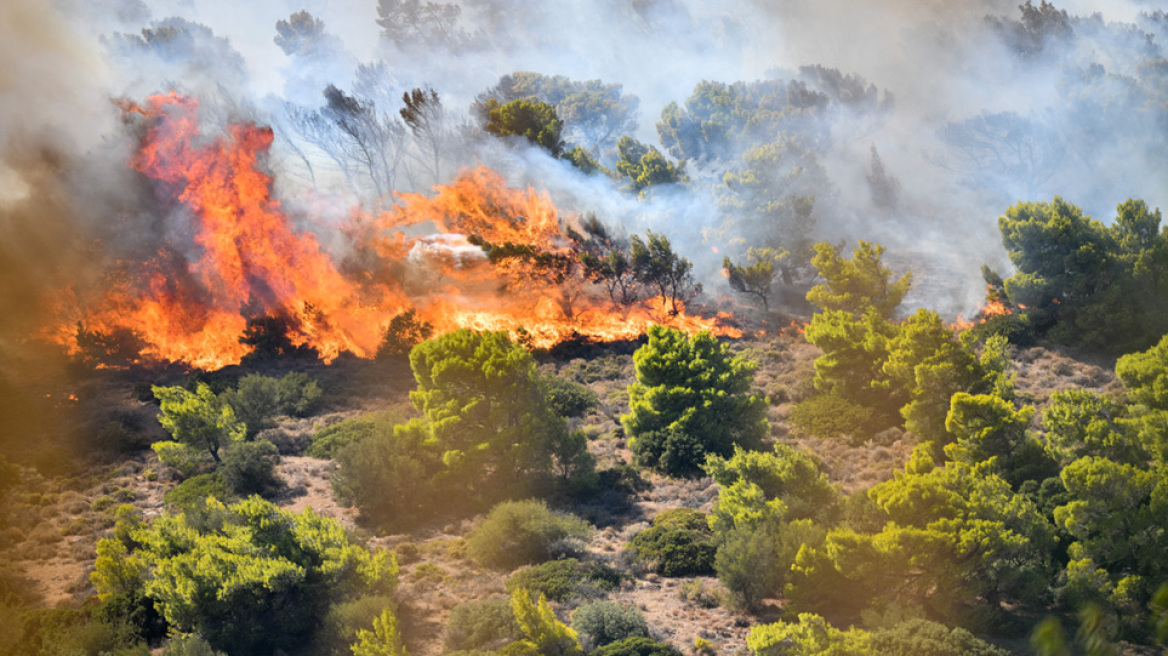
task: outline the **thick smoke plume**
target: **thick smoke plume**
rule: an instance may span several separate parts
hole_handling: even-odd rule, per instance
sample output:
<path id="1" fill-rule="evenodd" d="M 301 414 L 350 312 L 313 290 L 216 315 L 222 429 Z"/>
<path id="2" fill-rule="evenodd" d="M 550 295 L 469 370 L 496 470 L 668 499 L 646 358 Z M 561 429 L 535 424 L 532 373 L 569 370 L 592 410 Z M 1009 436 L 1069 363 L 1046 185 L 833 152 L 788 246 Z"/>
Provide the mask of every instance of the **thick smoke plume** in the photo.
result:
<path id="1" fill-rule="evenodd" d="M 270 135 L 256 164 L 292 240 L 326 259 L 349 291 L 283 297 L 279 274 L 249 264 L 245 295 L 217 295 L 235 333 L 256 315 L 280 313 L 300 340 L 336 329 L 345 335 L 325 350 L 371 355 L 382 323 L 407 307 L 436 308 L 466 294 L 411 270 L 430 253 L 475 253 L 475 248 L 439 231 L 444 219 L 389 221 L 475 170 L 491 170 L 504 188 L 546 194 L 559 222 L 576 226 L 594 215 L 618 241 L 650 230 L 668 236 L 677 252 L 693 261 L 707 300 L 731 293 L 720 272 L 723 255 L 742 261 L 751 245 L 783 250 L 781 311 L 796 312 L 810 242 L 873 239 L 888 245 L 894 263 L 919 270 L 912 302 L 967 316 L 981 301 L 980 264 L 1006 268 L 994 221 L 1012 202 L 1063 196 L 1105 221 L 1128 196 L 1164 206 L 1168 17 L 1136 3 L 900 2 L 701 2 L 682 0 L 614 0 L 536 5 L 498 0 L 424 3 L 378 0 L 361 3 L 102 0 L 14 1 L 0 9 L 0 126 L 0 365 L 11 374 L 43 339 L 112 339 L 111 279 L 127 285 L 143 313 L 150 284 L 124 280 L 150 268 L 174 289 L 188 276 L 198 294 L 215 295 L 218 282 L 201 267 L 210 246 L 197 235 L 207 213 L 180 198 L 186 187 L 136 165 L 152 124 L 125 110 L 169 93 L 197 100 L 200 131 L 189 147 L 202 148 L 246 125 Z M 542 100 L 555 105 L 576 165 L 521 137 L 498 138 L 483 131 L 491 101 Z M 385 256 L 395 239 L 417 250 Z M 547 300 L 566 312 L 571 292 Z M 331 315 L 320 309 L 325 295 L 339 303 Z M 562 234 L 541 247 L 564 248 Z M 595 164 L 615 173 L 586 172 Z"/>

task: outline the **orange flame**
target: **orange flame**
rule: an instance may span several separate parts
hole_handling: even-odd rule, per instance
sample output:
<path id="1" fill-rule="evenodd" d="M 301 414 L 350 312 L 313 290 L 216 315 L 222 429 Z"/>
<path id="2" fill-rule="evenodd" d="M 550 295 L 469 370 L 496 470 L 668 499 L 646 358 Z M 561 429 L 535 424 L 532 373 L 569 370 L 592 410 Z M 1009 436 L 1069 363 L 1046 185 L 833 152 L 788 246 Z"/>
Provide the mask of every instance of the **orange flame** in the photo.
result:
<path id="1" fill-rule="evenodd" d="M 966 330 L 986 322 L 990 317 L 1011 315 L 1013 311 L 996 292 L 993 287 L 987 285 L 986 303 L 977 310 L 973 321 L 964 320 L 962 314 L 958 314 L 956 321 L 948 326 L 955 330 Z M 1025 306 L 1019 305 L 1020 309 L 1026 309 Z"/>
<path id="2" fill-rule="evenodd" d="M 398 205 L 376 218 L 357 214 L 346 229 L 362 271 L 343 275 L 312 233 L 296 231 L 271 192 L 271 179 L 259 166 L 274 137 L 270 129 L 249 124 L 230 125 L 225 136 L 208 140 L 200 130 L 197 100 L 172 93 L 149 97 L 144 106 L 122 102 L 123 112 L 144 117 L 147 135 L 131 166 L 153 180 L 158 194 L 189 220 L 154 257 L 145 262 L 121 262 L 105 275 L 107 289 L 96 303 L 82 303 L 70 293 L 61 294 L 64 311 L 48 332 L 75 353 L 83 350 L 82 335 L 132 334 L 140 360 L 184 362 L 207 370 L 239 362 L 253 347 L 241 342 L 251 318 L 280 317 L 292 345 L 312 347 L 328 363 L 344 351 L 371 358 L 391 317 L 411 307 L 440 334 L 464 327 L 521 333 L 535 347 L 547 347 L 576 336 L 602 341 L 635 338 L 655 322 L 693 332 L 704 330 L 736 337 L 742 333 L 721 324 L 721 319 L 668 313 L 665 298 L 651 299 L 642 306 L 618 310 L 582 275 L 549 281 L 539 269 L 517 260 L 491 264 L 469 235 L 491 242 L 527 245 L 560 256 L 570 255 L 558 211 L 546 194 L 508 188 L 499 175 L 483 167 L 464 173 L 451 185 L 438 187 L 432 199 L 418 194 L 397 194 Z M 400 229 L 415 225 L 409 237 Z"/>

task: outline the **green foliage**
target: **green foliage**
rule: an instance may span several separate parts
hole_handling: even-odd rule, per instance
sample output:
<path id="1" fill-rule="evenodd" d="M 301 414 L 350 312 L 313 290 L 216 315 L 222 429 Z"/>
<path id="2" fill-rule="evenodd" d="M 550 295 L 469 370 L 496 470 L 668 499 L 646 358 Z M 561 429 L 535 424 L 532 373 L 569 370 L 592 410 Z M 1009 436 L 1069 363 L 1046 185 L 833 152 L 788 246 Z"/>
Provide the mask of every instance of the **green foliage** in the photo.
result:
<path id="1" fill-rule="evenodd" d="M 162 463 L 174 469 L 184 478 L 191 477 L 202 471 L 214 465 L 214 460 L 207 450 L 197 449 L 182 443 L 173 441 L 160 441 L 152 443 L 151 447 Z"/>
<path id="2" fill-rule="evenodd" d="M 629 186 L 632 190 L 642 193 L 656 185 L 673 184 L 686 181 L 684 162 L 676 165 L 670 162 L 653 146 L 648 146 L 629 136 L 622 136 L 617 144 L 618 158 L 615 166 L 617 173 L 630 180 Z"/>
<path id="3" fill-rule="evenodd" d="M 653 518 L 652 526 L 634 536 L 628 547 L 638 560 L 645 562 L 656 571 L 665 576 L 707 575 L 713 572 L 716 545 L 705 515 L 695 510 L 684 508 L 676 508 L 663 511 Z"/>
<path id="4" fill-rule="evenodd" d="M 584 653 L 576 634 L 571 628 L 559 621 L 542 595 L 535 601 L 527 590 L 517 589 L 511 593 L 511 605 L 514 616 L 525 638 L 518 641 L 519 653 L 524 653 L 542 656 L 580 656 Z"/>
<path id="5" fill-rule="evenodd" d="M 629 386 L 630 413 L 622 416 L 621 420 L 638 463 L 673 476 L 697 475 L 707 454 L 728 456 L 736 445 L 755 447 L 769 431 L 764 398 L 750 392 L 754 365 L 744 359 L 730 356 L 728 348 L 708 333 L 700 333 L 691 339 L 682 332 L 654 325 L 649 331 L 649 341 L 634 353 L 637 380 Z"/>
<path id="6" fill-rule="evenodd" d="M 275 468 L 280 461 L 278 450 L 274 444 L 266 440 L 235 443 L 226 448 L 218 471 L 229 489 L 238 496 L 270 493 L 283 486 L 283 482 L 276 473 Z"/>
<path id="7" fill-rule="evenodd" d="M 829 438 L 843 435 L 851 436 L 853 444 L 861 444 L 870 436 L 873 426 L 878 426 L 876 412 L 870 408 L 859 404 L 833 393 L 814 395 L 796 404 L 788 417 L 789 423 L 807 434 L 823 438 Z"/>
<path id="8" fill-rule="evenodd" d="M 519 99 L 540 100 L 554 105 L 557 113 L 564 123 L 564 133 L 573 141 L 584 144 L 584 148 L 592 152 L 606 151 L 611 148 L 618 135 L 633 132 L 636 127 L 636 117 L 639 101 L 637 97 L 623 93 L 621 84 L 605 84 L 600 80 L 575 81 L 562 76 L 549 76 L 531 72 L 517 72 L 501 77 L 498 84 L 477 97 L 474 110 L 481 113 L 488 98 L 496 98 L 502 102 Z"/>
<path id="9" fill-rule="evenodd" d="M 444 634 L 444 646 L 448 651 L 496 650 L 524 637 L 512 611 L 510 601 L 506 599 L 491 599 L 482 601 L 464 603 L 454 608 L 451 613 Z"/>
<path id="10" fill-rule="evenodd" d="M 564 146 L 561 136 L 562 123 L 557 114 L 555 107 L 545 102 L 520 99 L 502 103 L 492 97 L 484 103 L 483 108 L 487 121 L 484 130 L 498 136 L 522 136 L 533 144 L 544 148 L 553 156 L 559 156 Z"/>
<path id="11" fill-rule="evenodd" d="M 1168 307 L 1160 290 L 1168 279 L 1168 232 L 1160 232 L 1160 212 L 1149 210 L 1143 201 L 1129 200 L 1118 206 L 1116 218 L 1109 227 L 1082 214 L 1081 209 L 1055 196 L 1052 202 L 1019 203 L 1009 208 L 998 221 L 1003 243 L 1017 272 L 1004 281 L 1004 291 L 1011 305 L 1026 308 L 1024 312 L 1034 330 L 1054 341 L 1114 353 L 1145 347 L 1168 329 Z"/>
<path id="12" fill-rule="evenodd" d="M 468 555 L 478 564 L 505 569 L 512 569 L 520 565 L 544 561 L 558 556 L 572 554 L 582 550 L 583 544 L 591 535 L 593 527 L 585 521 L 573 515 L 553 512 L 541 500 L 503 502 L 494 507 L 483 522 L 468 537 Z"/>
<path id="13" fill-rule="evenodd" d="M 165 493 L 162 500 L 169 506 L 181 509 L 185 509 L 202 505 L 209 496 L 226 502 L 234 500 L 235 496 L 225 480 L 221 472 L 209 472 L 189 478 Z"/>
<path id="14" fill-rule="evenodd" d="M 306 452 L 308 456 L 324 459 L 334 459 L 342 448 L 379 432 L 392 432 L 392 427 L 400 420 L 395 415 L 370 414 L 350 418 L 317 431 L 311 438 L 311 444 Z"/>
<path id="15" fill-rule="evenodd" d="M 808 292 L 807 300 L 824 310 L 835 310 L 847 312 L 859 316 L 873 311 L 885 319 L 890 318 L 912 286 L 912 272 L 907 272 L 894 282 L 891 271 L 881 261 L 885 248 L 880 245 L 860 240 L 850 259 L 843 259 L 840 248 L 827 243 L 818 243 L 814 246 L 816 254 L 812 259 L 813 266 L 824 279 L 824 284 L 817 285 Z"/>
<path id="16" fill-rule="evenodd" d="M 231 407 L 216 396 L 206 384 L 200 383 L 194 393 L 180 387 L 152 387 L 155 396 L 160 402 L 159 422 L 173 437 L 175 441 L 197 450 L 207 450 L 216 462 L 220 460 L 218 452 L 221 446 L 243 439 L 247 427 L 237 421 Z"/>
<path id="17" fill-rule="evenodd" d="M 599 647 L 590 653 L 591 656 L 682 656 L 682 652 L 671 645 L 645 637 L 634 636 Z"/>
<path id="18" fill-rule="evenodd" d="M 715 568 L 718 578 L 729 591 L 731 605 L 750 612 L 760 610 L 763 599 L 779 597 L 800 548 L 805 544 L 817 544 L 823 541 L 825 531 L 808 520 L 801 520 L 783 523 L 776 519 L 768 519 L 754 524 L 735 527 L 719 537 L 721 541 L 715 557 Z"/>
<path id="19" fill-rule="evenodd" d="M 1165 335 L 1156 345 L 1143 352 L 1134 353 L 1121 357 L 1116 364 L 1116 374 L 1127 388 L 1129 397 L 1134 403 L 1129 409 L 1133 419 L 1132 426 L 1137 435 L 1140 446 L 1161 464 L 1168 462 L 1168 335 Z"/>
<path id="20" fill-rule="evenodd" d="M 1007 656 L 1008 652 L 983 641 L 964 629 L 958 628 L 950 628 L 938 623 L 922 619 L 910 619 L 891 627 L 871 632 L 871 653 L 886 656 Z"/>
<path id="21" fill-rule="evenodd" d="M 635 234 L 630 241 L 629 264 L 638 282 L 647 288 L 654 289 L 660 297 L 669 302 L 671 314 L 675 315 L 680 312 L 679 303 L 684 303 L 702 292 L 702 284 L 695 281 L 692 273 L 693 263 L 674 252 L 668 238 L 663 235 L 647 231 L 645 240 Z"/>
<path id="22" fill-rule="evenodd" d="M 578 633 L 585 648 L 590 650 L 634 637 L 649 638 L 649 628 L 643 615 L 637 607 L 608 601 L 601 601 L 582 605 L 571 613 L 572 628 Z"/>
<path id="23" fill-rule="evenodd" d="M 568 436 L 563 421 L 550 410 L 541 390 L 534 360 L 526 350 L 510 341 L 506 333 L 460 330 L 417 345 L 409 356 L 417 387 L 409 397 L 424 417 L 397 431 L 419 430 L 430 433 L 423 441 L 440 454 L 443 479 L 465 490 L 481 494 L 490 488 L 515 489 L 527 473 L 550 472 L 555 445 Z"/>
<path id="24" fill-rule="evenodd" d="M 778 442 L 771 453 L 736 449 L 732 458 L 708 457 L 705 470 L 720 487 L 711 515 L 711 527 L 721 535 L 735 528 L 750 529 L 762 521 L 773 518 L 792 519 L 825 518 L 831 516 L 838 492 L 829 482 L 818 461 L 806 451 Z"/>
<path id="25" fill-rule="evenodd" d="M 100 618 L 82 610 L 60 608 L 56 609 L 40 609 L 27 612 L 23 618 L 23 633 L 15 644 L 12 656 L 71 656 L 75 655 L 148 656 L 150 650 L 135 633 L 134 627 L 125 622 Z"/>
<path id="26" fill-rule="evenodd" d="M 726 226 L 750 244 L 756 244 L 786 256 L 776 262 L 784 284 L 789 285 L 808 280 L 813 252 L 811 236 L 819 222 L 814 212 L 817 199 L 831 196 L 834 192 L 825 170 L 819 163 L 814 151 L 798 139 L 780 137 L 775 141 L 754 146 L 742 153 L 740 165 L 724 173 L 719 205 L 727 216 Z"/>
<path id="27" fill-rule="evenodd" d="M 506 580 L 506 588 L 509 594 L 518 589 L 527 589 L 530 593 L 540 595 L 557 602 L 566 601 L 584 581 L 586 577 L 580 566 L 580 562 L 574 558 L 565 558 L 526 567 L 515 572 Z"/>
<path id="28" fill-rule="evenodd" d="M 392 598 L 383 594 L 369 594 L 332 603 L 323 617 L 311 640 L 309 653 L 331 656 L 349 656 L 351 652 L 350 646 L 357 641 L 358 632 L 373 625 L 374 620 L 386 609 L 394 607 Z"/>
<path id="29" fill-rule="evenodd" d="M 540 377 L 540 383 L 544 396 L 549 407 L 554 413 L 562 417 L 582 417 L 599 404 L 599 396 L 594 390 L 580 383 L 553 375 Z"/>
<path id="30" fill-rule="evenodd" d="M 339 523 L 307 511 L 295 515 L 257 497 L 228 506 L 210 499 L 201 512 L 162 516 L 129 532 L 135 547 L 127 558 L 111 558 L 100 565 L 93 578 L 100 594 L 119 593 L 133 577 L 113 572 L 136 560 L 143 569 L 140 588 L 176 632 L 199 632 L 216 648 L 240 654 L 266 653 L 300 643 L 313 629 L 330 601 L 369 591 L 389 591 L 396 581 L 397 565 L 388 553 L 373 554 L 351 543 Z M 125 547 L 119 540 L 105 539 L 99 545 L 112 556 Z"/>
<path id="31" fill-rule="evenodd" d="M 591 174 L 598 171 L 611 176 L 613 172 L 601 165 L 599 161 L 588 151 L 580 146 L 574 146 L 563 153 L 562 158 L 570 163 L 576 168 L 585 174 Z"/>
<path id="32" fill-rule="evenodd" d="M 393 317 L 386 327 L 382 340 L 377 348 L 376 357 L 381 360 L 391 358 L 398 358 L 408 356 L 413 347 L 433 336 L 433 325 L 426 321 L 418 319 L 416 309 L 411 308 Z"/>
<path id="33" fill-rule="evenodd" d="M 1042 423 L 1046 430 L 1047 448 L 1064 465 L 1079 458 L 1087 456 L 1100 456 L 1119 462 L 1134 464 L 1148 461 L 1148 454 L 1141 449 L 1136 437 L 1130 430 L 1131 423 L 1124 421 L 1127 408 L 1100 394 L 1086 389 L 1065 389 L 1051 394 L 1051 404 L 1043 410 Z"/>
<path id="34" fill-rule="evenodd" d="M 797 555 L 787 595 L 798 608 L 853 617 L 880 597 L 923 607 L 933 614 L 951 621 L 964 617 L 979 605 L 987 603 L 992 611 L 1002 599 L 1018 604 L 1038 603 L 1049 579 L 1048 561 L 1054 529 L 1029 498 L 1013 491 L 1008 483 L 982 465 L 975 466 L 954 462 L 935 468 L 925 449 L 920 449 L 901 474 L 872 488 L 869 494 L 889 520 L 878 533 L 868 534 L 842 528 L 830 529 L 822 545 L 806 545 Z"/>
<path id="35" fill-rule="evenodd" d="M 397 620 L 393 611 L 387 608 L 377 617 L 373 621 L 373 630 L 358 630 L 357 635 L 357 641 L 350 647 L 354 656 L 407 656 L 408 652 L 402 643 L 400 632 L 397 626 Z"/>
<path id="36" fill-rule="evenodd" d="M 788 251 L 777 251 L 771 248 L 751 248 L 747 252 L 747 260 L 753 263 L 746 265 L 737 265 L 728 257 L 724 257 L 722 267 L 731 288 L 738 293 L 757 298 L 765 311 L 769 311 L 769 300 L 775 275 L 775 264 L 788 256 Z"/>
<path id="37" fill-rule="evenodd" d="M 169 639 L 162 650 L 162 656 L 226 656 L 223 652 L 217 651 L 201 636 L 197 634 L 181 634 Z"/>
<path id="38" fill-rule="evenodd" d="M 253 373 L 245 376 L 240 380 L 236 388 L 224 391 L 219 397 L 231 407 L 236 418 L 246 426 L 248 440 L 259 432 L 274 425 L 272 420 L 279 414 L 278 389 L 278 379 Z"/>
<path id="39" fill-rule="evenodd" d="M 808 613 L 800 613 L 797 623 L 781 622 L 753 626 L 747 638 L 747 646 L 758 656 L 866 656 L 872 653 L 869 634 L 859 629 L 838 630 L 820 616 Z"/>
<path id="40" fill-rule="evenodd" d="M 832 393 L 870 408 L 882 417 L 889 417 L 908 401 L 906 391 L 892 386 L 882 367 L 889 357 L 889 342 L 897 333 L 896 326 L 887 322 L 875 312 L 865 314 L 859 318 L 844 310 L 829 310 L 815 315 L 804 331 L 806 339 L 824 352 L 815 361 L 815 387 L 824 392 Z M 880 430 L 889 426 L 890 419 L 880 423 Z"/>
<path id="41" fill-rule="evenodd" d="M 334 458 L 338 465 L 329 477 L 333 490 L 340 502 L 358 505 L 363 520 L 386 527 L 407 526 L 424 517 L 437 506 L 435 491 L 438 486 L 434 478 L 441 465 L 436 456 L 421 446 L 427 435 L 416 422 L 399 431 L 385 418 L 373 419 L 368 425 L 359 417 L 353 424 L 330 435 L 322 444 L 335 446 L 344 442 L 335 452 Z M 370 434 L 360 437 L 366 429 Z"/>
<path id="42" fill-rule="evenodd" d="M 256 374 L 249 374 L 240 379 L 234 388 L 226 390 L 220 394 L 221 401 L 231 406 L 237 419 L 246 425 L 248 440 L 259 432 L 274 425 L 274 419 L 279 416 L 305 416 L 314 409 L 321 399 L 322 392 L 318 384 L 305 373 L 291 372 L 280 378 L 269 377 Z"/>

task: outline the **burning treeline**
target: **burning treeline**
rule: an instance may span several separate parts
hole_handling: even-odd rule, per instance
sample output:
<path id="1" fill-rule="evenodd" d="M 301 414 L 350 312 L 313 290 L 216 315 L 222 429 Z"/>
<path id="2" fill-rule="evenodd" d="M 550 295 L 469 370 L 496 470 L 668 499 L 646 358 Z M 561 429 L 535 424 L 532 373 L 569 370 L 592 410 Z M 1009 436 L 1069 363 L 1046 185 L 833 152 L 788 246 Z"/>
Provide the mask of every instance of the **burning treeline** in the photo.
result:
<path id="1" fill-rule="evenodd" d="M 463 172 L 452 184 L 436 187 L 434 195 L 397 194 L 397 204 L 376 217 L 355 211 L 345 231 L 354 252 L 338 267 L 311 232 L 296 230 L 271 192 L 272 181 L 261 162 L 274 137 L 270 129 L 250 124 L 230 124 L 222 136 L 203 135 L 197 99 L 173 93 L 149 97 L 144 105 L 123 102 L 127 123 L 144 123 L 144 138 L 130 165 L 149 179 L 171 222 L 166 243 L 148 261 L 120 261 L 102 274 L 104 290 L 94 299 L 82 299 L 67 290 L 49 332 L 73 353 L 125 361 L 176 361 L 208 369 L 236 363 L 252 350 L 256 333 L 277 327 L 292 348 L 312 349 L 327 362 L 344 352 L 372 358 L 392 317 L 406 314 L 440 334 L 463 327 L 509 331 L 535 346 L 549 346 L 571 337 L 604 340 L 633 338 L 654 323 L 731 335 L 739 333 L 717 320 L 686 315 L 684 303 L 697 289 L 686 265 L 658 235 L 632 241 L 653 273 L 637 272 L 626 244 L 593 218 L 563 217 L 545 194 L 508 188 L 500 176 L 483 167 Z"/>

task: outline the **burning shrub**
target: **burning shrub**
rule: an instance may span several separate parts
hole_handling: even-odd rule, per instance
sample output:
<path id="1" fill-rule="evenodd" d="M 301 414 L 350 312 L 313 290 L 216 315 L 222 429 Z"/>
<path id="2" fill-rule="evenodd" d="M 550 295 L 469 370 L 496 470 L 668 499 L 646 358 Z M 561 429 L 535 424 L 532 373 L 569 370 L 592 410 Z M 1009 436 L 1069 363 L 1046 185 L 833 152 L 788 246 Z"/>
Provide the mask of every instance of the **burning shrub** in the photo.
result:
<path id="1" fill-rule="evenodd" d="M 431 337 L 434 331 L 431 323 L 418 318 L 416 309 L 412 308 L 395 316 L 387 326 L 382 340 L 377 349 L 376 356 L 379 359 L 406 357 L 413 347 Z"/>
<path id="2" fill-rule="evenodd" d="M 769 430 L 765 400 L 759 395 L 749 394 L 754 366 L 747 361 L 730 355 L 728 348 L 707 333 L 700 333 L 691 339 L 682 332 L 655 325 L 649 332 L 649 341 L 634 354 L 637 380 L 628 389 L 631 412 L 621 418 L 637 462 L 672 476 L 690 476 L 698 474 L 707 454 L 730 455 L 735 445 L 756 446 Z"/>
<path id="3" fill-rule="evenodd" d="M 1019 203 L 1007 209 L 999 224 L 1003 242 L 1018 273 L 1002 282 L 1000 290 L 1009 307 L 1018 309 L 1035 332 L 1058 342 L 1113 353 L 1147 347 L 1168 329 L 1168 308 L 1163 294 L 1158 292 L 1168 277 L 1168 267 L 1164 255 L 1168 237 L 1160 230 L 1161 212 L 1150 210 L 1142 200 L 1128 200 L 1118 206 L 1116 219 L 1108 226 L 1083 214 L 1081 209 L 1057 197 L 1050 202 Z M 1001 278 L 986 270 L 986 279 Z"/>

